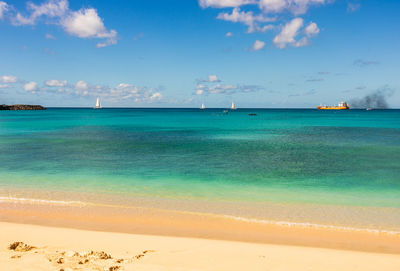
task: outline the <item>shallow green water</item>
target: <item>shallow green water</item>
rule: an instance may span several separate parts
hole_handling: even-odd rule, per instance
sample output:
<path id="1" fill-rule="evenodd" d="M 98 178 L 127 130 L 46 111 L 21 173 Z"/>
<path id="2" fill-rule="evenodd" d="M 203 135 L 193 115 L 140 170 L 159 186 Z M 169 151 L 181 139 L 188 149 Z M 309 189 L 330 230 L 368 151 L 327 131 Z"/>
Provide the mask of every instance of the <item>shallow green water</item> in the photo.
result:
<path id="1" fill-rule="evenodd" d="M 240 109 L 222 115 L 222 109 L 101 109 L 49 109 L 45 111 L 0 111 L 0 194 L 8 193 L 10 188 L 22 191 L 32 189 L 47 191 L 69 191 L 116 195 L 184 199 L 207 200 L 229 202 L 261 202 L 351 206 L 387 207 L 400 208 L 400 110 L 357 110 L 341 111 Z M 256 113 L 256 117 L 247 114 Z"/>

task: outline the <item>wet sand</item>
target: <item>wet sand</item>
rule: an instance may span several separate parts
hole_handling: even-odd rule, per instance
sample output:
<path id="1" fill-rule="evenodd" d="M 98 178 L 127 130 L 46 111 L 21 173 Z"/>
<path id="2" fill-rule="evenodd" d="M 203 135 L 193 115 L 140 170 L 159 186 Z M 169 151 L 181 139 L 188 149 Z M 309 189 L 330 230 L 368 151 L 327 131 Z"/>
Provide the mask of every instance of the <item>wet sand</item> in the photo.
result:
<path id="1" fill-rule="evenodd" d="M 227 216 L 190 212 L 186 212 L 138 207 L 122 208 L 87 206 L 83 207 L 75 206 L 61 206 L 34 204 L 8 203 L 0 202 L 0 221 L 24 224 L 32 224 L 55 227 L 64 227 L 89 230 L 138 234 L 225 240 L 245 242 L 309 247 L 382 253 L 400 254 L 400 233 L 384 233 L 372 232 L 364 230 L 336 229 L 302 225 L 286 225 L 268 224 L 251 221 L 240 220 Z"/>

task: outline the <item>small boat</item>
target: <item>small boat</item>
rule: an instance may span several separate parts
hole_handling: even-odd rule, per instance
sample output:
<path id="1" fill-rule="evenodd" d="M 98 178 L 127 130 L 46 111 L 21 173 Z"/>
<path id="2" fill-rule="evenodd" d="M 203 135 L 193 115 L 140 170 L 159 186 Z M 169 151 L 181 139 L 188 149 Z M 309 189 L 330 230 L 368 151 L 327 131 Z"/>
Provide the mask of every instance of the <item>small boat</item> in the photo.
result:
<path id="1" fill-rule="evenodd" d="M 96 105 L 95 105 L 94 109 L 101 109 L 102 107 L 100 102 L 100 98 L 98 97 L 96 101 Z"/>
<path id="2" fill-rule="evenodd" d="M 258 114 L 254 113 L 250 113 L 247 115 L 252 116 L 256 116 Z"/>
<path id="3" fill-rule="evenodd" d="M 366 108 L 367 111 L 374 110 L 371 108 Z"/>
<path id="4" fill-rule="evenodd" d="M 223 110 L 222 114 L 228 114 L 230 112 L 227 110 Z"/>
<path id="5" fill-rule="evenodd" d="M 336 106 L 318 106 L 317 109 L 322 110 L 347 110 L 349 109 L 349 105 L 345 102 L 341 102 Z"/>
<path id="6" fill-rule="evenodd" d="M 237 109 L 233 101 L 232 100 L 232 104 L 230 109 L 232 110 L 236 110 Z"/>
<path id="7" fill-rule="evenodd" d="M 200 108 L 201 109 L 203 110 L 206 109 L 206 108 L 204 104 L 203 102 Z"/>

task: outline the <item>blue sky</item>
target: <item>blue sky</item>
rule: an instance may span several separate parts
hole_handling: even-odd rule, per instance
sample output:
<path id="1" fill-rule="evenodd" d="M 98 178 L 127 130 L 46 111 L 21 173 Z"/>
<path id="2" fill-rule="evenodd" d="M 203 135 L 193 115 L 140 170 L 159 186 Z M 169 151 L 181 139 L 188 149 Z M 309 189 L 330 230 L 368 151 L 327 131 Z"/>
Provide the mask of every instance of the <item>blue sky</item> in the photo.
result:
<path id="1" fill-rule="evenodd" d="M 392 0 L 212 0 L 115 0 L 111 1 L 41 0 L 0 0 L 0 103 L 30 103 L 48 106 L 93 106 L 97 96 L 101 97 L 104 106 L 197 107 L 203 102 L 209 107 L 227 107 L 233 99 L 239 107 L 314 107 L 320 104 L 335 104 L 342 100 L 350 101 L 378 91 L 383 92 L 392 108 L 400 107 L 399 79 L 400 47 L 400 1 Z"/>

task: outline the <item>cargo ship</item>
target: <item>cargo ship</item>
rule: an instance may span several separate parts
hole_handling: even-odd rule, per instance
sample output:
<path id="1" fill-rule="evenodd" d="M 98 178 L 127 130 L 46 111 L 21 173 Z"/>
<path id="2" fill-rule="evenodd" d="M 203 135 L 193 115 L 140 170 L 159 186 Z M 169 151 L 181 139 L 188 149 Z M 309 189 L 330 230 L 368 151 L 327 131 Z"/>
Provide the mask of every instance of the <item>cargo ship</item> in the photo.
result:
<path id="1" fill-rule="evenodd" d="M 322 110 L 347 110 L 349 109 L 349 105 L 345 102 L 341 102 L 336 106 L 318 106 L 317 109 Z"/>

